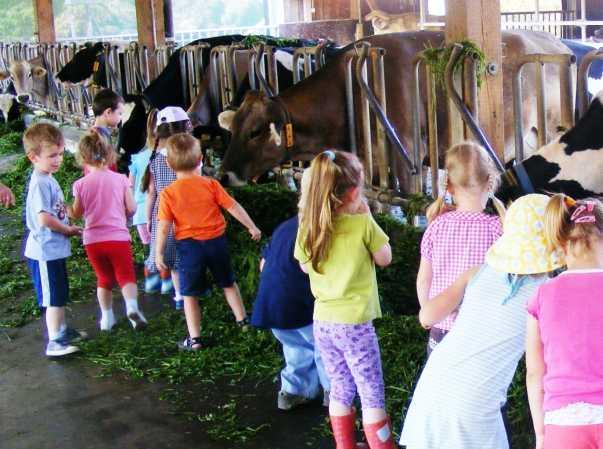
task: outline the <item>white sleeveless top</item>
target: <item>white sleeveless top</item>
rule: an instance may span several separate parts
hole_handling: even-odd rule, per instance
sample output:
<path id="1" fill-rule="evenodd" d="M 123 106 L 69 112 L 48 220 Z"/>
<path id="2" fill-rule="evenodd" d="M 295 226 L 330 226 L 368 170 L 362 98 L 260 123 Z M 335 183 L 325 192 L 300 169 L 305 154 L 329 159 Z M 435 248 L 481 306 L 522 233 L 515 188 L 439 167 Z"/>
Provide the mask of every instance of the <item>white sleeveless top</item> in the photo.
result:
<path id="1" fill-rule="evenodd" d="M 509 297 L 512 287 L 509 275 L 495 270 L 485 264 L 466 288 L 465 295 L 454 327 L 432 353 L 420 377 L 404 422 L 400 444 L 415 449 L 508 449 L 508 442 L 500 410 L 507 400 L 507 390 L 513 378 L 518 362 L 525 350 L 526 304 L 546 277 L 525 277 L 517 284 L 515 293 Z"/>

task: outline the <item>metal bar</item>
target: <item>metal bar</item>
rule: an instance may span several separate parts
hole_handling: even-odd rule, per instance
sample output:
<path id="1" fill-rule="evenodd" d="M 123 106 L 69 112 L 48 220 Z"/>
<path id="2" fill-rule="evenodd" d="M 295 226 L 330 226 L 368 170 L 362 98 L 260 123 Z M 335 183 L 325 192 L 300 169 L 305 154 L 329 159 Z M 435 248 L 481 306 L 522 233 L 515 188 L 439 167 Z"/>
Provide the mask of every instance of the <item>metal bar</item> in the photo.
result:
<path id="1" fill-rule="evenodd" d="M 581 118 L 586 113 L 588 106 L 588 75 L 591 64 L 595 60 L 603 60 L 603 47 L 588 53 L 584 56 L 578 68 L 577 83 L 577 118 Z"/>
<path id="2" fill-rule="evenodd" d="M 300 49 L 296 49 L 294 52 L 292 60 L 293 78 L 293 83 L 296 84 L 302 79 L 300 79 L 299 70 L 299 61 L 301 54 L 301 53 L 296 51 Z"/>
<path id="3" fill-rule="evenodd" d="M 420 93 L 420 82 L 419 78 L 420 72 L 420 66 L 423 61 L 422 52 L 420 52 L 415 55 L 412 62 L 413 72 L 413 84 L 411 100 L 411 107 L 413 130 L 413 149 L 414 165 L 418 168 L 418 172 L 414 177 L 414 188 L 416 193 L 423 192 L 422 179 L 422 171 L 420 168 L 422 164 L 421 158 L 422 150 L 422 144 L 420 131 L 421 127 L 419 106 L 421 102 Z"/>
<path id="4" fill-rule="evenodd" d="M 575 63 L 576 56 L 572 55 L 568 59 L 568 63 L 564 66 L 559 66 L 560 76 L 560 97 L 561 117 L 561 121 L 560 125 L 564 128 L 568 130 L 572 128 L 574 124 L 574 118 L 575 114 L 574 107 L 575 103 L 574 98 L 574 91 L 572 88 L 572 67 Z"/>
<path id="5" fill-rule="evenodd" d="M 450 58 L 446 66 L 445 77 L 446 87 L 450 98 L 454 104 L 472 133 L 477 140 L 486 150 L 494 162 L 498 170 L 502 172 L 506 171 L 504 167 L 486 136 L 480 128 L 460 97 L 454 86 L 454 66 L 456 61 L 460 55 L 462 48 L 461 44 L 454 44 Z"/>
<path id="6" fill-rule="evenodd" d="M 276 48 L 273 46 L 265 46 L 265 57 L 267 58 L 268 74 L 268 82 L 272 89 L 273 95 L 278 95 L 279 91 L 278 80 L 278 75 L 276 59 L 275 54 Z"/>
<path id="7" fill-rule="evenodd" d="M 270 97 L 274 96 L 274 92 L 273 92 L 271 87 L 267 81 L 264 75 L 264 68 L 265 68 L 263 59 L 265 44 L 261 43 L 254 47 L 256 50 L 256 54 L 254 60 L 254 65 L 257 76 L 261 87 Z"/>
<path id="8" fill-rule="evenodd" d="M 366 95 L 370 106 L 377 118 L 383 125 L 389 140 L 409 166 L 412 174 L 416 174 L 417 169 L 414 165 L 406 149 L 399 139 L 396 133 L 384 112 L 378 103 L 374 95 L 366 83 L 362 78 L 361 73 L 360 57 L 356 64 L 356 79 L 365 95 Z M 369 42 L 362 41 L 355 44 L 355 48 L 363 54 L 365 59 L 368 52 Z"/>
<path id="9" fill-rule="evenodd" d="M 372 73 L 373 90 L 376 92 L 376 96 L 379 103 L 385 114 L 387 113 L 387 106 L 383 58 L 386 50 L 379 48 L 372 48 L 370 53 Z M 377 148 L 379 179 L 380 188 L 385 189 L 389 188 L 390 184 L 389 179 L 389 154 L 390 150 L 389 143 L 385 135 L 385 131 L 382 124 L 378 121 L 377 126 Z"/>
<path id="10" fill-rule="evenodd" d="M 538 144 L 539 148 L 545 145 L 547 140 L 548 130 L 546 118 L 546 106 L 545 83 L 544 64 L 540 62 L 536 64 L 536 75 L 537 85 L 536 89 L 537 107 L 537 117 L 538 139 Z"/>
<path id="11" fill-rule="evenodd" d="M 358 154 L 356 132 L 356 125 L 353 92 L 353 78 L 352 69 L 353 55 L 347 54 L 345 60 L 346 74 L 345 78 L 346 98 L 346 106 L 348 122 L 349 142 L 351 152 L 356 155 Z"/>
<path id="12" fill-rule="evenodd" d="M 220 54 L 217 47 L 213 47 L 210 52 L 209 67 L 212 73 L 211 74 L 210 90 L 211 96 L 215 98 L 218 104 L 218 112 L 222 112 L 224 108 L 223 105 L 220 86 L 219 63 L 219 56 Z"/>
<path id="13" fill-rule="evenodd" d="M 428 149 L 429 153 L 431 177 L 432 191 L 432 195 L 435 200 L 439 195 L 439 145 L 438 138 L 436 92 L 435 80 L 429 66 L 426 66 L 427 86 L 427 113 L 428 139 Z"/>
<path id="14" fill-rule="evenodd" d="M 361 93 L 361 116 L 364 156 L 365 180 L 368 185 L 372 185 L 374 172 L 373 169 L 373 155 L 370 110 L 370 106 L 367 94 L 363 89 Z M 366 61 L 369 47 L 367 45 L 357 57 L 355 67 L 356 79 L 359 84 L 366 84 L 367 76 L 367 65 Z"/>
<path id="15" fill-rule="evenodd" d="M 518 162 L 524 160 L 524 147 L 523 124 L 522 91 L 521 74 L 524 64 L 519 64 L 514 71 L 512 82 L 513 90 L 514 135 L 515 141 L 515 160 Z"/>

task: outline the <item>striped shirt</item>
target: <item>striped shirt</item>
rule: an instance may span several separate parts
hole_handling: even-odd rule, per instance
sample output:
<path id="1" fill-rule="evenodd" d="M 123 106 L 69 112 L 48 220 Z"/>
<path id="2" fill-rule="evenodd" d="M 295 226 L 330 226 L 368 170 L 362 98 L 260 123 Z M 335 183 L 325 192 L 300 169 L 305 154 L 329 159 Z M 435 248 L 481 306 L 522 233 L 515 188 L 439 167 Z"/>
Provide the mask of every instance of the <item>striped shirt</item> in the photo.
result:
<path id="1" fill-rule="evenodd" d="M 490 247 L 502 234 L 502 225 L 499 217 L 480 212 L 452 211 L 439 216 L 430 224 L 424 234 L 421 244 L 421 256 L 430 262 L 432 267 L 432 281 L 429 294 L 429 299 L 433 298 L 450 286 L 465 271 L 484 262 L 486 252 Z M 444 330 L 451 330 L 458 312 L 454 312 L 433 327 Z"/>

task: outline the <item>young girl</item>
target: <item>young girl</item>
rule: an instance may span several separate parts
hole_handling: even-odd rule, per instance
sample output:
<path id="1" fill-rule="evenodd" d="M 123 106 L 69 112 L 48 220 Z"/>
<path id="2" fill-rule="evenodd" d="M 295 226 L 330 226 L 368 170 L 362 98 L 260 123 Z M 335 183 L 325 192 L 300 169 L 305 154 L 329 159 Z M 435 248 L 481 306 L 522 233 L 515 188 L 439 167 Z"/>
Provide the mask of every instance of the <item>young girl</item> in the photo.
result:
<path id="1" fill-rule="evenodd" d="M 504 207 L 501 202 L 492 196 L 499 183 L 499 176 L 485 150 L 477 144 L 470 142 L 463 142 L 450 148 L 446 154 L 445 166 L 447 175 L 446 191 L 427 210 L 429 225 L 423 237 L 421 245 L 421 258 L 417 281 L 417 292 L 419 301 L 422 306 L 450 286 L 458 276 L 471 267 L 482 264 L 487 250 L 502 233 L 500 218 L 504 215 Z M 428 355 L 450 330 L 456 317 L 456 311 L 451 311 L 450 315 L 444 318 L 430 329 L 427 351 Z M 499 216 L 484 211 L 490 197 Z M 453 205 L 446 205 L 445 194 L 450 194 L 453 199 Z"/>
<path id="2" fill-rule="evenodd" d="M 131 163 L 128 168 L 130 185 L 133 190 L 136 207 L 136 211 L 132 219 L 133 225 L 137 227 L 138 234 L 143 245 L 148 246 L 151 240 L 151 235 L 148 230 L 147 223 L 146 208 L 146 200 L 147 194 L 141 190 L 142 178 L 147 169 L 152 151 L 155 141 L 155 128 L 156 110 L 152 110 L 149 114 L 147 120 L 147 146 L 137 153 L 132 155 L 131 159 Z M 159 290 L 159 278 L 154 282 L 145 276 L 145 292 L 150 293 Z"/>
<path id="3" fill-rule="evenodd" d="M 568 270 L 541 286 L 528 305 L 527 341 L 526 350 L 527 377 L 526 381 L 533 422 L 536 435 L 536 448 L 563 449 L 580 448 L 603 449 L 603 329 L 603 303 L 601 295 L 603 288 L 603 204 L 597 200 L 575 200 L 561 194 L 554 196 L 548 204 L 545 214 L 545 231 L 552 247 L 562 248 Z"/>
<path id="4" fill-rule="evenodd" d="M 329 412 L 334 436 L 338 449 L 356 449 L 354 436 L 355 418 L 352 405 L 357 389 L 362 403 L 364 430 L 371 449 L 394 449 L 390 424 L 385 411 L 384 388 L 378 341 L 371 321 L 381 316 L 376 280 L 375 265 L 386 266 L 391 262 L 391 250 L 387 236 L 376 223 L 362 197 L 363 171 L 360 162 L 353 154 L 337 151 L 326 151 L 316 157 L 311 164 L 311 178 L 306 192 L 294 254 L 305 272 L 309 273 L 312 293 L 316 299 L 314 311 L 314 337 L 331 383 Z"/>
<path id="5" fill-rule="evenodd" d="M 410 449 L 509 449 L 501 411 L 518 362 L 524 352 L 526 309 L 527 300 L 547 278 L 545 274 L 561 266 L 560 257 L 548 251 L 543 229 L 544 211 L 549 199 L 544 195 L 526 195 L 515 201 L 506 214 L 503 236 L 497 240 L 487 253 L 484 266 L 471 268 L 441 294 L 423 305 L 419 317 L 424 328 L 437 323 L 460 305 L 455 325 L 442 342 L 436 346 L 423 369 L 404 422 L 400 443 Z"/>
<path id="6" fill-rule="evenodd" d="M 106 139 L 93 130 L 80 139 L 77 156 L 80 162 L 88 168 L 89 173 L 75 182 L 73 186 L 74 203 L 72 211 L 74 218 L 85 217 L 85 227 L 83 233 L 83 241 L 88 258 L 97 276 L 97 294 L 101 312 L 100 329 L 109 332 L 115 323 L 111 290 L 116 281 L 120 287 L 126 304 L 127 316 L 135 330 L 146 326 L 146 320 L 138 308 L 136 280 L 129 232 L 126 225 L 127 217 L 133 215 L 136 209 L 136 205 L 130 189 L 128 179 L 123 175 L 109 170 L 110 165 L 114 163 L 116 153 Z"/>
<path id="7" fill-rule="evenodd" d="M 160 271 L 155 264 L 155 260 L 158 224 L 157 219 L 160 195 L 164 188 L 176 180 L 176 174 L 167 163 L 167 156 L 166 141 L 172 135 L 183 132 L 189 132 L 192 128 L 188 115 L 182 108 L 169 106 L 156 113 L 155 140 L 148 167 L 142 181 L 142 191 L 147 192 L 146 211 L 147 225 L 151 233 L 150 254 L 145 264 L 146 274 L 148 272 L 149 284 L 154 284 L 153 278 L 160 274 L 162 285 L 161 290 L 163 294 L 171 290 L 170 273 L 175 293 L 174 301 L 177 310 L 182 310 L 184 306 L 183 298 L 180 294 L 177 269 L 176 245 L 172 228 L 169 232 L 164 252 L 164 262 L 170 271 Z"/>

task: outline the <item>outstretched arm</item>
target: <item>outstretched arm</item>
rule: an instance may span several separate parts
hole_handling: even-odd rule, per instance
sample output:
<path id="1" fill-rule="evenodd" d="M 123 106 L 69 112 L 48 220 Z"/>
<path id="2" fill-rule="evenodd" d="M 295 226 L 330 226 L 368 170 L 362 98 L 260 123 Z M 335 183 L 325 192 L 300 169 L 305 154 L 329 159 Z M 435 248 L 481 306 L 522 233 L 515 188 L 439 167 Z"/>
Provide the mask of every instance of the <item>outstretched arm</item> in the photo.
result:
<path id="1" fill-rule="evenodd" d="M 235 202 L 234 205 L 227 209 L 228 213 L 229 213 L 238 221 L 247 228 L 250 234 L 252 239 L 256 241 L 261 238 L 261 231 L 257 227 L 243 207 L 237 202 Z"/>
<path id="2" fill-rule="evenodd" d="M 540 449 L 543 447 L 544 431 L 544 422 L 543 401 L 544 397 L 543 382 L 543 377 L 545 373 L 545 367 L 542 343 L 537 320 L 533 316 L 528 314 L 527 322 L 526 345 L 526 384 L 530 409 L 536 438 L 536 449 Z"/>
<path id="3" fill-rule="evenodd" d="M 423 303 L 419 315 L 419 319 L 423 327 L 428 328 L 442 320 L 457 308 L 461 302 L 463 298 L 466 286 L 476 273 L 479 267 L 473 267 L 465 272 L 448 288 L 443 292 L 434 298 Z"/>

